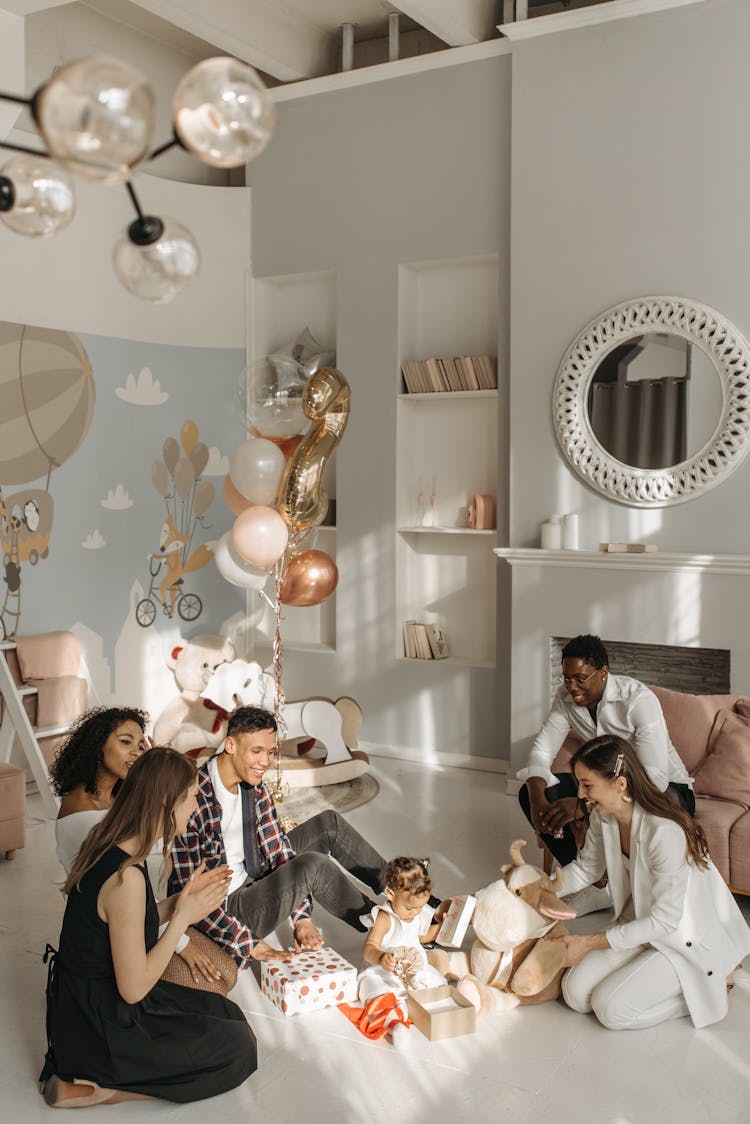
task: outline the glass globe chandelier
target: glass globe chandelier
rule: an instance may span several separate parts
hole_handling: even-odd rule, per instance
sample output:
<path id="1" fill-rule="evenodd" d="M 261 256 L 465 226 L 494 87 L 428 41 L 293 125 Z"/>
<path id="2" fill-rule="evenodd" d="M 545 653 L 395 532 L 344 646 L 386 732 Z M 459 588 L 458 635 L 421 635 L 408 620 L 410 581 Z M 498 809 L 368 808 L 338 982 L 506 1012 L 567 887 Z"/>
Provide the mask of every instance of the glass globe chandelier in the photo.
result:
<path id="1" fill-rule="evenodd" d="M 252 67 L 233 58 L 210 58 L 196 65 L 181 79 L 173 98 L 173 137 L 154 149 L 155 95 L 136 68 L 103 55 L 62 65 L 29 99 L 0 91 L 0 100 L 28 106 L 47 151 L 38 150 L 0 140 L 0 147 L 19 153 L 0 166 L 0 219 L 9 229 L 29 237 L 46 238 L 67 227 L 75 213 L 74 174 L 105 185 L 124 184 L 137 216 L 120 234 L 113 248 L 113 266 L 118 279 L 132 294 L 156 304 L 170 301 L 194 281 L 200 269 L 200 250 L 191 232 L 172 217 L 144 214 L 130 179 L 141 166 L 178 145 L 210 166 L 228 170 L 249 162 L 266 147 L 275 126 L 275 109 L 264 84 Z"/>

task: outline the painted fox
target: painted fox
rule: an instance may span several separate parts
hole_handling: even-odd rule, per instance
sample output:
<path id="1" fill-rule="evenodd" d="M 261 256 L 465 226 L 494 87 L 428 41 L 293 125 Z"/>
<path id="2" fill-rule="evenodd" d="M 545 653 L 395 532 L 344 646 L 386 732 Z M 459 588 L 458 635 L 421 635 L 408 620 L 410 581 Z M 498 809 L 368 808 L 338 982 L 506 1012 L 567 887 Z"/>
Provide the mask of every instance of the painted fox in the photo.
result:
<path id="1" fill-rule="evenodd" d="M 178 594 L 177 587 L 185 574 L 194 572 L 206 565 L 213 556 L 213 550 L 205 544 L 199 546 L 183 560 L 183 550 L 190 541 L 191 536 L 182 535 L 176 528 L 173 517 L 169 515 L 161 530 L 159 552 L 149 556 L 166 562 L 166 573 L 159 586 L 161 602 L 168 616 L 172 614 Z M 169 605 L 167 608 L 166 600 L 167 590 L 169 594 Z"/>

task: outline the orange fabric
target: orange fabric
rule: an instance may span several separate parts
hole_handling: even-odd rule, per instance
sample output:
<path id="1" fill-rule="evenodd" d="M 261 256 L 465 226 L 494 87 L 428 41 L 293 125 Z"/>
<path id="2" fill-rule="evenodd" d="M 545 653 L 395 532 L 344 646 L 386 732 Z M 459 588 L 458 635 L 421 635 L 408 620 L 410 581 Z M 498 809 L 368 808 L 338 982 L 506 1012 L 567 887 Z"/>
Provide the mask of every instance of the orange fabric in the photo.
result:
<path id="1" fill-rule="evenodd" d="M 384 1036 L 395 1023 L 402 1023 L 407 1026 L 413 1025 L 412 1020 L 403 1014 L 395 995 L 391 992 L 373 998 L 362 1008 L 357 1008 L 344 1004 L 339 1004 L 339 1010 L 367 1037 L 371 1039 L 379 1039 Z"/>

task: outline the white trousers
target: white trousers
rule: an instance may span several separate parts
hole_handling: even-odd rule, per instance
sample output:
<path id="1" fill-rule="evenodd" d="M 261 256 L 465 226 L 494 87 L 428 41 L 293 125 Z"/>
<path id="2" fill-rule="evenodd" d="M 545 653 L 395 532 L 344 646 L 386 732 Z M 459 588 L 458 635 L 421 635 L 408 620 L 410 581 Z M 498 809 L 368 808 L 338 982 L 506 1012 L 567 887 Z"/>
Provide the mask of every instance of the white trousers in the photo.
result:
<path id="1" fill-rule="evenodd" d="M 626 951 L 598 950 L 588 953 L 578 965 L 567 971 L 562 980 L 562 991 L 565 1002 L 573 1009 L 582 1013 L 593 1012 L 602 1025 L 610 1029 L 642 1029 L 689 1013 L 675 969 L 665 955 L 651 947 Z"/>

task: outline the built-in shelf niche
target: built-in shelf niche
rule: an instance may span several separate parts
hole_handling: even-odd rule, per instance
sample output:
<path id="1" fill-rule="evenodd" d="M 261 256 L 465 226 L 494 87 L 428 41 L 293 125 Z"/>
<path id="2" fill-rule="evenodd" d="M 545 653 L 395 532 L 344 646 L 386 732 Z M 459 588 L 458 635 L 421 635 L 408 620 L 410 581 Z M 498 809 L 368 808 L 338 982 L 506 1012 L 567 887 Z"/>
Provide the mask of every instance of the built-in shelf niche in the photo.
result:
<path id="1" fill-rule="evenodd" d="M 248 368 L 268 354 L 283 350 L 307 328 L 320 345 L 322 350 L 335 352 L 337 347 L 336 274 L 330 271 L 263 277 L 250 277 L 248 289 Z M 336 598 L 335 593 L 319 606 L 298 607 L 284 606 L 282 612 L 282 640 L 285 649 L 314 653 L 335 651 L 336 642 Z M 300 547 L 304 550 L 314 546 L 336 558 L 336 527 L 319 527 Z M 268 608 L 256 632 L 256 643 L 262 648 L 267 646 L 272 635 L 273 615 Z M 336 455 L 325 468 L 322 486 L 331 500 L 336 500 Z"/>

